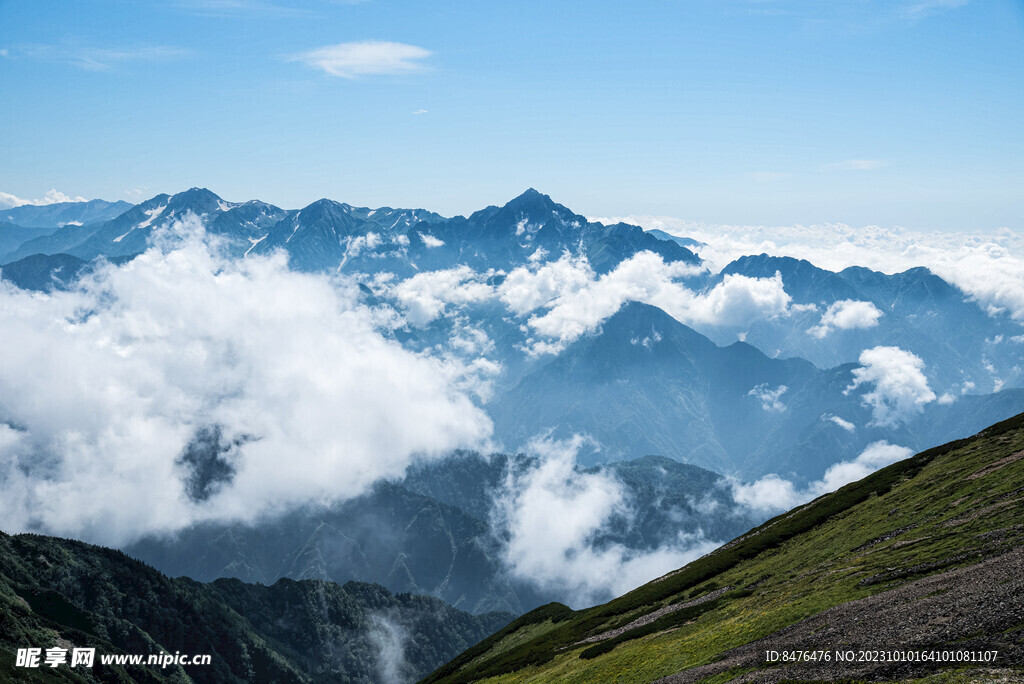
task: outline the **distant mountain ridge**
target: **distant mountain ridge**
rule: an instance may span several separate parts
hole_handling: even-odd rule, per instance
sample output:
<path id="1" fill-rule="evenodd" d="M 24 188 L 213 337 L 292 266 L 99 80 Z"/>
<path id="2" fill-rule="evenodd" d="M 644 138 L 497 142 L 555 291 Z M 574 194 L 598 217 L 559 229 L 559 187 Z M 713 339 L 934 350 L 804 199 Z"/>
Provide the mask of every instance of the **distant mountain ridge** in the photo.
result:
<path id="1" fill-rule="evenodd" d="M 3 681 L 52 680 L 75 682 L 275 682 L 379 681 L 387 670 L 406 681 L 415 679 L 511 619 L 512 615 L 497 613 L 475 616 L 452 608 L 435 598 L 393 594 L 374 584 L 281 580 L 268 587 L 224 579 L 207 585 L 183 578 L 171 579 L 117 551 L 52 537 L 0 534 L 0 677 Z M 60 666 L 35 670 L 15 666 L 17 648 L 96 648 L 94 668 Z M 121 654 L 158 654 L 164 652 L 212 656 L 209 666 L 102 666 L 99 656 Z"/>
<path id="2" fill-rule="evenodd" d="M 374 271 L 386 268 L 401 273 L 467 264 L 477 267 L 493 266 L 504 268 L 524 263 L 540 249 L 556 259 L 566 250 L 584 252 L 600 273 L 638 251 L 649 248 L 669 260 L 699 261 L 691 252 L 673 240 L 660 240 L 636 227 L 623 224 L 608 226 L 591 223 L 531 188 L 502 207 L 489 207 L 466 217 L 446 218 L 424 209 L 362 208 L 323 198 L 299 210 L 286 210 L 255 200 L 243 203 L 229 203 L 204 188 L 194 188 L 174 195 L 157 195 L 102 222 L 94 220 L 87 225 L 68 225 L 48 235 L 25 241 L 5 257 L 10 262 L 38 253 L 53 254 L 62 252 L 87 260 L 100 256 L 124 256 L 144 251 L 154 229 L 190 213 L 206 217 L 210 231 L 228 239 L 236 256 L 267 253 L 280 248 L 289 254 L 292 268 L 305 271 L 359 270 L 370 265 Z"/>
<path id="3" fill-rule="evenodd" d="M 400 482 L 381 483 L 366 495 L 329 507 L 311 506 L 250 524 L 200 524 L 167 537 L 151 536 L 125 547 L 126 552 L 173 576 L 184 575 L 206 582 L 225 577 L 270 584 L 281 578 L 378 582 L 394 592 L 436 596 L 455 607 L 477 614 L 493 611 L 521 613 L 552 599 L 551 592 L 508 573 L 502 555 L 502 541 L 492 521 L 494 499 L 501 496 L 508 471 L 536 467 L 537 458 L 494 454 L 486 458 L 467 451 L 436 462 L 414 465 Z M 762 519 L 738 510 L 727 481 L 718 474 L 659 456 L 606 465 L 604 471 L 623 484 L 633 515 L 616 519 L 599 541 L 619 543 L 638 551 L 654 550 L 687 534 L 700 534 L 709 539 L 730 539 Z M 700 506 L 711 506 L 730 514 L 707 518 Z"/>
<path id="4" fill-rule="evenodd" d="M 57 228 L 72 224 L 90 224 L 103 222 L 114 218 L 131 207 L 131 203 L 119 200 L 114 202 L 97 199 L 84 202 L 66 202 L 43 205 L 26 205 L 0 210 L 0 218 L 25 227 L 40 228 Z"/>
<path id="5" fill-rule="evenodd" d="M 530 318 L 544 314 L 546 305 L 514 317 L 498 298 L 451 307 L 451 315 L 396 330 L 394 336 L 415 351 L 445 348 L 467 324 L 487 336 L 492 361 L 501 366 L 488 407 L 505 450 L 521 449 L 529 438 L 550 427 L 560 436 L 587 432 L 604 444 L 601 460 L 612 461 L 659 453 L 728 474 L 754 477 L 777 471 L 802 483 L 817 477 L 838 460 L 849 460 L 874 439 L 917 449 L 964 434 L 1024 408 L 1019 390 L 1024 384 L 1024 326 L 1005 315 L 991 315 L 959 290 L 922 267 L 891 275 L 856 267 L 835 274 L 802 260 L 761 254 L 741 257 L 716 274 L 701 272 L 696 242 L 623 224 L 595 224 L 532 188 L 501 206 L 490 206 L 464 217 L 447 218 L 421 209 L 364 208 L 323 198 L 299 210 L 287 210 L 256 200 L 234 204 L 201 187 L 172 195 L 160 194 L 103 223 L 66 226 L 43 235 L 0 229 L 11 245 L 27 236 L 2 262 L 3 279 L 33 290 L 66 287 L 85 266 L 100 257 L 127 259 L 150 246 L 154 229 L 190 214 L 205 217 L 206 228 L 235 259 L 284 250 L 293 269 L 331 273 L 341 271 L 362 278 L 366 303 L 404 308 L 404 304 L 366 286 L 376 275 L 392 283 L 417 275 L 455 268 L 497 290 L 515 268 L 535 273 L 567 255 L 585 265 L 596 283 L 637 254 L 652 252 L 665 261 L 695 267 L 679 280 L 697 296 L 710 297 L 731 278 L 773 279 L 777 276 L 790 301 L 783 313 L 734 323 L 712 320 L 683 325 L 647 305 L 625 302 L 619 312 L 554 355 L 523 353 L 531 342 Z M 902 422 L 879 429 L 863 399 L 867 388 L 851 392 L 852 373 L 865 349 L 894 346 L 919 358 L 934 398 Z M 829 311 L 856 306 L 869 317 L 829 324 Z M 780 393 L 767 410 L 758 398 L 768 392 Z M 673 339 L 658 341 L 668 330 Z"/>
<path id="6" fill-rule="evenodd" d="M 593 436 L 602 446 L 603 457 L 614 461 L 647 453 L 663 455 L 726 474 L 737 473 L 748 479 L 776 472 L 801 484 L 821 476 L 833 463 L 852 460 L 872 442 L 883 440 L 917 449 L 976 432 L 991 420 L 1024 411 L 1024 390 L 1014 389 L 990 395 L 960 397 L 955 404 L 930 403 L 896 426 L 872 425 L 872 409 L 863 403 L 863 392 L 848 392 L 855 363 L 823 370 L 800 358 L 774 359 L 748 343 L 738 342 L 722 347 L 653 306 L 631 301 L 605 322 L 599 333 L 580 339 L 555 357 L 540 364 L 502 392 L 489 405 L 497 436 L 507 443 L 520 443 L 539 431 L 551 429 L 553 437 L 565 438 L 577 431 Z M 767 405 L 757 389 L 779 394 Z M 849 424 L 844 428 L 833 416 Z"/>
<path id="7" fill-rule="evenodd" d="M 999 382 L 1008 387 L 1020 387 L 1024 378 L 1019 345 L 1010 341 L 1022 327 L 1005 316 L 995 318 L 953 286 L 923 267 L 889 275 L 861 267 L 850 267 L 836 273 L 816 267 L 805 260 L 761 254 L 737 258 L 709 282 L 715 283 L 733 273 L 751 277 L 770 277 L 779 272 L 795 305 L 814 305 L 816 309 L 802 311 L 785 318 L 755 322 L 744 329 L 745 339 L 769 354 L 804 357 L 823 368 L 856 359 L 861 350 L 869 346 L 890 345 L 912 350 L 925 361 L 934 384 L 959 391 L 965 386 L 985 391 Z M 841 301 L 868 302 L 880 313 L 874 325 L 855 329 L 821 330 L 818 324 L 830 305 Z M 716 342 L 735 338 L 736 330 L 707 331 Z"/>

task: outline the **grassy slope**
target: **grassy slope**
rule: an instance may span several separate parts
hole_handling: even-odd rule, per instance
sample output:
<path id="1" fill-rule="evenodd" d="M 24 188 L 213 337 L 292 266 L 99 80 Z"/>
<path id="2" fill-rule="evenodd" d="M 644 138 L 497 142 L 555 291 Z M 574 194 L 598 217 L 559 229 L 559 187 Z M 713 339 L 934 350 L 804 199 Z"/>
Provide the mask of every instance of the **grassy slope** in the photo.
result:
<path id="1" fill-rule="evenodd" d="M 768 635 L 833 606 L 882 592 L 899 582 L 978 562 L 1024 543 L 1024 460 L 1016 454 L 1024 449 L 1024 413 L 966 439 L 928 450 L 774 519 L 704 558 L 601 606 L 575 612 L 555 603 L 526 615 L 433 673 L 425 682 L 448 682 L 477 680 L 542 682 L 649 681 L 716 660 L 726 651 Z M 733 591 L 689 623 L 675 626 L 664 618 L 652 628 L 619 636 L 614 647 L 589 659 L 579 655 L 594 643 L 580 644 L 581 639 L 602 633 L 669 604 L 695 597 L 715 587 L 732 587 Z"/>

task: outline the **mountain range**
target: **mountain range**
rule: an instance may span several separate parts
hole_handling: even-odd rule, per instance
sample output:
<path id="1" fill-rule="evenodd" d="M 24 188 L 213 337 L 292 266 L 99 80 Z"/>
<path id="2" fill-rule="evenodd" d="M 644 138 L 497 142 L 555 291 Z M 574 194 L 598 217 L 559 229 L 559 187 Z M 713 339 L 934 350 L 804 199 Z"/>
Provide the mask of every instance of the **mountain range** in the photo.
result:
<path id="1" fill-rule="evenodd" d="M 376 582 L 397 593 L 423 594 L 438 597 L 455 607 L 477 614 L 499 611 L 519 614 L 558 597 L 555 592 L 510 574 L 504 561 L 502 531 L 494 520 L 496 500 L 506 493 L 504 482 L 509 473 L 536 467 L 537 458 L 464 452 L 440 461 L 413 466 L 401 481 L 380 484 L 364 496 L 327 507 L 312 505 L 252 524 L 202 524 L 167 535 L 151 535 L 124 548 L 126 552 L 173 576 L 183 575 L 205 582 L 227 577 L 269 585 L 281 578 Z M 623 484 L 631 515 L 616 517 L 597 543 L 620 543 L 638 552 L 653 550 L 682 534 L 698 534 L 709 539 L 731 539 L 761 519 L 737 506 L 728 482 L 716 473 L 659 456 L 608 464 L 599 469 Z M 722 514 L 710 518 L 703 511 L 716 507 Z"/>
<path id="2" fill-rule="evenodd" d="M 709 554 L 609 602 L 576 612 L 556 602 L 527 613 L 426 677 L 422 682 L 549 681 L 574 682 L 619 681 L 677 684 L 688 682 L 897 681 L 1017 681 L 1024 666 L 1024 586 L 1020 572 L 1024 557 L 1024 467 L 1024 414 L 964 439 L 929 449 L 768 521 Z"/>
<path id="3" fill-rule="evenodd" d="M 609 602 L 578 611 L 553 601 L 513 620 L 507 612 L 472 616 L 431 598 L 392 594 L 374 584 L 282 579 L 269 586 L 226 579 L 205 583 L 168 577 L 118 551 L 40 535 L 0 535 L 0 674 L 6 681 L 387 682 L 424 678 L 422 682 L 528 681 L 624 681 L 637 682 L 881 680 L 949 681 L 948 676 L 976 677 L 970 681 L 1013 681 L 1024 666 L 1024 588 L 1021 584 L 1024 472 L 1024 413 L 964 439 L 927 450 L 768 521 L 709 554 Z M 210 665 L 161 668 L 125 665 L 28 669 L 15 663 L 16 649 L 94 648 L 99 656 L 176 652 L 211 656 Z M 814 657 L 782 658 L 781 652 L 812 652 Z M 458 491 L 432 477 L 421 484 Z M 882 649 L 901 657 L 857 656 Z"/>
<path id="4" fill-rule="evenodd" d="M 855 266 L 835 273 L 796 258 L 745 255 L 714 273 L 698 256 L 705 244 L 627 224 L 594 223 L 532 188 L 505 204 L 451 219 L 423 209 L 369 208 L 323 199 L 297 210 L 258 201 L 228 202 L 206 189 L 196 188 L 138 203 L 89 202 L 10 209 L 0 213 L 0 279 L 23 299 L 69 296 L 84 278 L 127 266 L 145 251 L 174 249 L 174 226 L 198 217 L 207 248 L 226 264 L 284 254 L 288 268 L 352 289 L 357 304 L 393 323 L 378 333 L 408 352 L 483 374 L 469 382 L 475 403 L 493 423 L 494 454 L 459 451 L 439 460 L 416 460 L 400 478 L 379 482 L 359 497 L 272 512 L 249 522 L 206 522 L 125 542 L 126 555 L 74 542 L 32 535 L 0 536 L 0 599 L 5 600 L 3 656 L 27 639 L 82 641 L 113 652 L 148 651 L 168 643 L 221 656 L 214 674 L 187 675 L 201 681 L 371 681 L 420 677 L 521 613 L 525 615 L 433 674 L 433 679 L 462 682 L 499 675 L 601 679 L 626 667 L 647 677 L 692 678 L 682 671 L 701 665 L 712 677 L 764 675 L 750 644 L 796 644 L 782 629 L 823 630 L 821 612 L 855 601 L 894 618 L 899 601 L 934 605 L 897 582 L 952 593 L 951 582 L 1004 582 L 1020 526 L 1011 505 L 1019 496 L 1020 419 L 936 450 L 1024 410 L 1024 336 L 1021 323 L 920 267 L 891 275 Z M 625 559 L 679 550 L 682 543 L 736 540 L 699 561 L 603 606 L 572 612 L 555 584 L 519 572 L 509 554 L 514 534 L 504 508 L 548 461 L 537 444 L 575 444 L 581 447 L 559 485 L 578 493 L 588 477 L 619 499 L 584 541 L 595 554 L 617 549 Z M 195 465 L 187 490 L 202 500 L 201 468 L 225 463 L 219 438 L 189 442 L 178 461 Z M 993 621 L 956 637 L 1015 653 L 1018 625 Z M 878 450 L 921 454 L 819 498 L 859 474 Z M 765 483 L 793 494 L 764 506 L 749 493 Z M 999 610 L 970 588 L 950 596 L 996 615 Z M 858 643 L 855 612 L 836 617 L 849 643 Z M 766 517 L 798 501 L 814 500 L 766 523 Z M 775 679 L 816 670 L 769 668 Z M 18 432 L 17 421 L 0 412 L 0 427 Z M 0 675 L 24 674 L 2 659 Z M 116 671 L 111 680 L 149 676 Z M 938 645 L 950 639 L 921 628 Z M 913 625 L 931 617 L 909 610 Z M 864 677 L 888 674 L 866 667 Z M 378 671 L 396 661 L 400 671 Z"/>
<path id="5" fill-rule="evenodd" d="M 735 260 L 717 274 L 701 269 L 697 242 L 623 224 L 593 223 L 531 188 L 501 207 L 491 206 L 464 217 L 446 218 L 422 209 L 363 208 L 325 199 L 298 210 L 287 210 L 259 201 L 228 203 L 207 189 L 195 188 L 173 195 L 159 195 L 122 211 L 124 203 L 54 205 L 48 214 L 24 206 L 7 214 L 37 226 L 48 216 L 49 227 L 0 226 L 0 276 L 24 288 L 64 288 L 99 259 L 128 259 L 150 247 L 154 231 L 190 213 L 204 217 L 207 233 L 220 237 L 222 248 L 235 258 L 285 251 L 294 270 L 348 273 L 364 281 L 367 303 L 405 309 L 411 323 L 394 334 L 410 350 L 447 349 L 466 326 L 483 334 L 493 348 L 487 359 L 500 366 L 487 407 L 505 450 L 522 449 L 529 437 L 553 428 L 555 435 L 589 433 L 603 445 L 598 462 L 658 454 L 749 479 L 774 471 L 804 482 L 820 477 L 831 463 L 852 458 L 867 444 L 880 439 L 915 449 L 967 434 L 1024 408 L 1024 348 L 1019 321 L 984 309 L 968 295 L 922 267 L 891 275 L 860 268 L 831 272 L 794 259 L 755 254 Z M 598 283 L 638 254 L 654 253 L 663 263 L 693 266 L 677 279 L 698 296 L 709 296 L 729 278 L 779 279 L 791 304 L 783 313 L 735 322 L 717 319 L 679 322 L 662 310 L 624 299 L 618 311 L 552 354 L 524 353 L 539 338 L 529 324 L 571 294 L 539 295 L 532 308 L 512 310 L 498 297 L 506 277 L 517 269 L 535 273 L 566 258 L 580 259 Z M 919 358 L 933 397 L 899 420 L 881 420 L 867 408 L 867 385 L 850 390 L 861 353 L 876 347 L 897 347 Z M 493 289 L 491 297 L 460 303 L 439 301 L 439 314 L 418 314 L 381 283 L 435 273 L 450 275 Z M 828 323 L 828 314 L 852 303 L 868 317 L 858 323 Z M 82 220 L 59 227 L 72 214 Z"/>

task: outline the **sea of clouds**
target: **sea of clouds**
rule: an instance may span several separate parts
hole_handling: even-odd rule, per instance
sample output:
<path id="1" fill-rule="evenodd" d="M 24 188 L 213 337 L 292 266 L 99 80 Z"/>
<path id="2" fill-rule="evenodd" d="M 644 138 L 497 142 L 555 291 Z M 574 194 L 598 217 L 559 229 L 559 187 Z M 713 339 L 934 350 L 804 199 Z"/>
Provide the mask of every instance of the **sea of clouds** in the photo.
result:
<path id="1" fill-rule="evenodd" d="M 223 258 L 196 218 L 175 223 L 152 248 L 125 266 L 103 265 L 72 291 L 41 294 L 0 285 L 0 327 L 5 333 L 0 371 L 0 516 L 7 532 L 37 530 L 111 544 L 124 543 L 144 533 L 175 530 L 208 518 L 246 520 L 305 502 L 337 500 L 359 495 L 380 478 L 400 476 L 414 459 L 436 457 L 458 447 L 484 448 L 492 427 L 487 416 L 460 387 L 466 369 L 451 361 L 407 351 L 385 334 L 396 322 L 393 312 L 360 305 L 356 286 L 343 280 L 291 272 L 283 256 L 238 260 Z M 214 427 L 223 438 L 222 469 L 233 474 L 197 502 L 188 495 L 189 466 L 180 457 L 197 434 Z"/>
<path id="2" fill-rule="evenodd" d="M 462 308 L 483 303 L 499 305 L 529 333 L 524 352 L 534 357 L 555 354 L 598 327 L 629 300 L 656 305 L 684 323 L 738 325 L 789 314 L 793 305 L 780 277 L 728 276 L 706 291 L 687 285 L 702 267 L 668 263 L 646 251 L 599 275 L 583 257 L 569 255 L 516 268 L 500 282 L 466 267 L 423 273 L 401 281 L 381 275 L 369 285 L 393 304 L 368 306 L 351 278 L 290 272 L 285 255 L 228 260 L 197 218 L 189 217 L 161 231 L 148 251 L 124 265 L 103 264 L 71 290 L 38 294 L 0 282 L 0 327 L 5 334 L 0 374 L 0 515 L 6 532 L 36 531 L 113 545 L 211 520 L 251 521 L 307 503 L 338 501 L 361 495 L 378 480 L 400 478 L 409 464 L 464 448 L 490 450 L 492 426 L 485 409 L 489 381 L 502 369 L 486 355 L 495 346 L 481 330 L 459 323 Z M 627 590 L 705 553 L 722 541 L 687 534 L 643 552 L 620 544 L 594 544 L 613 519 L 630 516 L 630 503 L 612 473 L 579 470 L 575 456 L 586 437 L 561 442 L 538 439 L 526 446 L 538 465 L 510 476 L 495 500 L 493 524 L 506 541 L 502 554 L 511 572 L 580 605 Z M 892 272 L 923 264 L 958 286 L 989 310 L 1024 319 L 1024 245 L 1012 232 L 988 236 L 930 235 L 840 226 L 786 229 L 701 227 L 669 219 L 631 218 L 636 222 L 703 241 L 698 251 L 712 271 L 741 255 L 764 252 L 802 257 L 831 270 L 855 264 Z M 864 350 L 847 391 L 862 390 L 876 426 L 894 425 L 935 399 L 918 356 L 894 346 Z M 802 489 L 777 475 L 731 485 L 736 503 L 764 517 L 815 497 L 909 455 L 907 448 L 876 441 L 854 460 L 832 465 L 820 480 Z M 443 316 L 455 322 L 449 349 L 412 352 L 395 341 L 394 330 L 427 326 Z M 875 325 L 881 312 L 865 302 L 843 301 L 827 308 L 815 334 Z M 785 411 L 786 386 L 752 388 L 766 410 Z M 214 448 L 198 458 L 185 458 L 193 445 L 211 442 Z M 829 418 L 846 431 L 857 428 L 839 417 Z"/>
<path id="3" fill-rule="evenodd" d="M 703 245 L 693 248 L 711 269 L 716 272 L 738 257 L 763 253 L 804 259 L 821 268 L 836 271 L 853 266 L 862 266 L 890 274 L 922 266 L 972 296 L 989 312 L 1007 311 L 1015 320 L 1024 320 L 1024 235 L 1007 228 L 986 232 L 925 231 L 873 226 L 857 227 L 841 224 L 778 226 L 747 226 L 702 224 L 666 216 L 632 215 L 631 216 L 591 219 L 605 223 L 624 222 L 650 229 L 659 229 L 676 236 L 693 238 Z"/>

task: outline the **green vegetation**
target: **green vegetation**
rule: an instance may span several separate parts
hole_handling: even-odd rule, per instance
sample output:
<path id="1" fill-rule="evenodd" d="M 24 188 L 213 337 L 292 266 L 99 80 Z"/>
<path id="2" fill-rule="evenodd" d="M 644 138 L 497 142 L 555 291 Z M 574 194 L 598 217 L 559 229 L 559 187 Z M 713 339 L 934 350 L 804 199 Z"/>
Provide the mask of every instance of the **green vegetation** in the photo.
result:
<path id="1" fill-rule="evenodd" d="M 424 682 L 514 681 L 539 682 L 649 681 L 718 660 L 725 651 L 759 639 L 839 604 L 885 592 L 900 583 L 975 563 L 1024 544 L 1024 413 L 987 429 L 976 436 L 927 450 L 771 520 L 703 558 L 605 604 L 559 616 L 547 629 L 499 650 L 496 643 L 512 644 L 514 633 L 547 617 L 529 614 L 427 677 Z M 638 618 L 696 597 L 719 587 L 737 587 L 711 601 L 664 614 L 646 625 L 620 631 Z M 583 642 L 616 629 L 608 638 Z M 717 676 L 708 681 L 728 681 Z"/>
<path id="2" fill-rule="evenodd" d="M 386 666 L 404 679 L 424 674 L 505 623 L 513 616 L 499 613 L 476 616 L 454 609 L 436 598 L 391 593 L 377 585 L 350 582 L 342 586 L 330 582 L 281 580 L 270 587 L 223 579 L 207 585 L 184 578 L 172 579 L 120 552 L 73 541 L 35 535 L 0 536 L 0 682 L 44 681 L 93 682 L 366 682 L 378 680 L 378 670 Z M 15 667 L 17 648 L 96 648 L 96 666 L 28 669 Z M 162 652 L 212 656 L 209 667 L 101 666 L 100 654 L 155 654 Z M 402 643 L 388 650 L 387 641 Z"/>
<path id="3" fill-rule="evenodd" d="M 645 636 L 674 628 L 695 619 L 704 613 L 727 601 L 742 598 L 751 594 L 751 590 L 741 590 L 723 595 L 713 600 L 670 612 L 645 625 L 630 629 L 612 638 L 608 638 L 581 652 L 579 657 L 585 659 L 591 659 L 610 651 L 619 644 Z"/>

